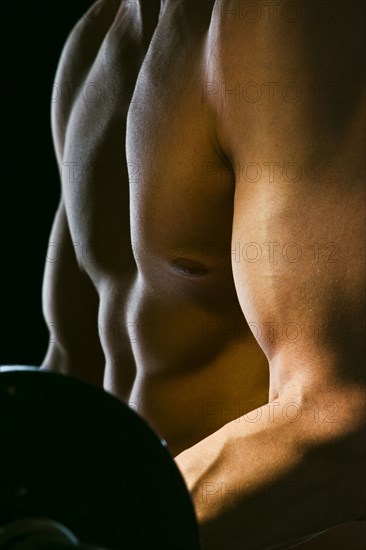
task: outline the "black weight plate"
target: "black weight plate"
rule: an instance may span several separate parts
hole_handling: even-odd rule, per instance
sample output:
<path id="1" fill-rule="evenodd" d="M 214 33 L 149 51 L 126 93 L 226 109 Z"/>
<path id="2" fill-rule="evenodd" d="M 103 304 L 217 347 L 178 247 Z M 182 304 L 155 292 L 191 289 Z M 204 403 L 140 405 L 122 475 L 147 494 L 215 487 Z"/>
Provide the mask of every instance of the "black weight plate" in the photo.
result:
<path id="1" fill-rule="evenodd" d="M 168 550 L 194 550 L 199 548 L 197 525 L 190 497 L 180 473 L 167 449 L 146 423 L 131 409 L 102 390 L 65 376 L 43 372 L 12 371 L 0 373 L 0 524 L 3 525 L 24 517 L 52 518 L 69 528 L 81 542 L 103 547 L 127 550 L 153 549 Z"/>

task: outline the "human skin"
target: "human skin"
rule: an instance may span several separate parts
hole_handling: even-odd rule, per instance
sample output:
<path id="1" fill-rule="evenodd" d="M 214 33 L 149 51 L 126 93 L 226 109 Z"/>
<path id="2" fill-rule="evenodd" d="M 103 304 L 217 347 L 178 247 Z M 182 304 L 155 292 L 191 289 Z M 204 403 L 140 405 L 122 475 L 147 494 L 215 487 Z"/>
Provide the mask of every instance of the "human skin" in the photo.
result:
<path id="1" fill-rule="evenodd" d="M 322 11 L 320 1 L 293 2 L 290 12 L 282 0 L 269 12 L 261 2 L 248 2 L 175 0 L 160 1 L 103 1 L 97 2 L 69 36 L 56 74 L 52 118 L 56 154 L 62 177 L 62 196 L 50 239 L 51 247 L 44 278 L 44 314 L 50 329 L 50 345 L 42 367 L 95 383 L 133 406 L 167 442 L 193 496 L 205 549 L 287 547 L 326 529 L 360 518 L 363 514 L 364 452 L 364 289 L 365 277 L 364 68 L 361 57 L 364 3 L 338 4 L 336 12 Z M 347 548 L 359 544 L 347 526 Z M 326 533 L 316 540 L 328 549 Z"/>

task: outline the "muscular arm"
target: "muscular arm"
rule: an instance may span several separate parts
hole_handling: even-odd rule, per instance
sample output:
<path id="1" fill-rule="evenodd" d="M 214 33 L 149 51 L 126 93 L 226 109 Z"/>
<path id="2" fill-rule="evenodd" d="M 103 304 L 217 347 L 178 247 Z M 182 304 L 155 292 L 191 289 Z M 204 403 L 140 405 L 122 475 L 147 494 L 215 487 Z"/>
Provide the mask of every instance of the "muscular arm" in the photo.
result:
<path id="1" fill-rule="evenodd" d="M 206 549 L 233 548 L 259 549 L 288 546 L 314 533 L 362 516 L 364 507 L 364 469 L 365 451 L 363 443 L 365 421 L 364 336 L 364 282 L 365 180 L 363 154 L 365 136 L 363 109 L 364 86 L 359 58 L 361 8 L 358 2 L 329 28 L 311 26 L 306 14 L 295 23 L 279 18 L 273 29 L 268 22 L 259 31 L 241 19 L 226 27 L 227 18 L 221 18 L 222 29 L 220 50 L 216 56 L 216 64 L 209 67 L 208 81 L 223 82 L 226 90 L 235 90 L 235 85 L 241 85 L 241 96 L 229 95 L 211 98 L 218 119 L 218 136 L 224 152 L 230 160 L 236 177 L 232 246 L 234 279 L 243 312 L 268 358 L 270 367 L 269 404 L 231 423 L 176 458 L 192 492 Z M 328 82 L 339 83 L 338 102 L 324 100 L 314 104 L 313 87 L 317 81 L 324 90 Z M 264 94 L 264 83 L 275 82 L 279 96 L 254 102 L 245 84 L 256 83 Z M 290 81 L 302 91 L 302 101 L 289 101 L 285 92 Z"/>

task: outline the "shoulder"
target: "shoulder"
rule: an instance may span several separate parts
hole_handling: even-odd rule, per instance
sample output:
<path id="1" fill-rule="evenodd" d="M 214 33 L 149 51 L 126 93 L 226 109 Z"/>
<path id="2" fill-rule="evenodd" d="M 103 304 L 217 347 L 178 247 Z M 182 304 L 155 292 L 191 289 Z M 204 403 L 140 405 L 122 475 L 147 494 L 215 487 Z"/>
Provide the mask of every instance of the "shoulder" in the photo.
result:
<path id="1" fill-rule="evenodd" d="M 52 104 L 52 124 L 54 141 L 58 158 L 62 157 L 63 142 L 69 118 L 76 100 L 82 92 L 88 93 L 88 86 L 94 84 L 85 82 L 103 45 L 102 63 L 106 63 L 108 71 L 115 71 L 116 67 L 111 67 L 111 63 L 117 65 L 117 73 L 122 71 L 125 76 L 130 68 L 135 73 L 135 65 L 140 64 L 145 54 L 155 26 L 159 11 L 160 0 L 150 0 L 149 4 L 140 0 L 97 0 L 77 23 L 68 36 L 61 55 L 53 85 Z"/>
<path id="2" fill-rule="evenodd" d="M 73 27 L 67 38 L 61 54 L 52 88 L 51 106 L 53 134 L 57 155 L 61 154 L 63 143 L 63 137 L 74 102 L 104 38 L 113 22 L 121 1 L 97 0 Z"/>

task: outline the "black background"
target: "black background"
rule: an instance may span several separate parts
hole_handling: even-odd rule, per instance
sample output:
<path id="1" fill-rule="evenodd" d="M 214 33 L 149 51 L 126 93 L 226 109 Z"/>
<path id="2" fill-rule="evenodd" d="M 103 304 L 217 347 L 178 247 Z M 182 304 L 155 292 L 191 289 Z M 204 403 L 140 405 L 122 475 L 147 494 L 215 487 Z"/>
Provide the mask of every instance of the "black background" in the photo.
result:
<path id="1" fill-rule="evenodd" d="M 7 2 L 2 5 L 2 32 L 7 31 L 2 48 L 2 133 L 3 143 L 0 199 L 1 209 L 1 250 L 0 263 L 1 301 L 0 364 L 40 364 L 47 348 L 48 335 L 41 308 L 41 293 L 43 272 L 50 231 L 60 192 L 59 177 L 51 139 L 50 110 L 53 83 L 58 60 L 66 38 L 75 23 L 92 4 L 92 0 L 71 0 L 60 2 Z"/>

